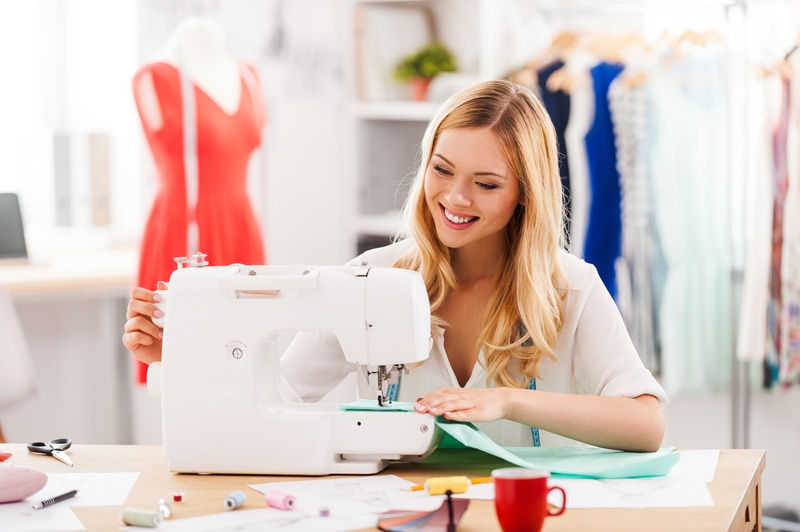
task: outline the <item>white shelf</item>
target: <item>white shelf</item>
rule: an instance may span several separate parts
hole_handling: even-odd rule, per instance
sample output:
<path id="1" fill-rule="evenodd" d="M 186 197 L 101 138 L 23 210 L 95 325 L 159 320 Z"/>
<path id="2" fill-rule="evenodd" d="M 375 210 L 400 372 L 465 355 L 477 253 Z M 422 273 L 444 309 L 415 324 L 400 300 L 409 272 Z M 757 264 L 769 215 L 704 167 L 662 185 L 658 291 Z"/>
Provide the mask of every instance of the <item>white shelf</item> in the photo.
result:
<path id="1" fill-rule="evenodd" d="M 401 212 L 395 211 L 379 215 L 359 215 L 357 219 L 357 224 L 356 231 L 360 234 L 379 236 L 392 236 L 402 227 L 402 221 Z"/>
<path id="2" fill-rule="evenodd" d="M 358 119 L 377 120 L 414 121 L 422 121 L 426 122 L 431 119 L 442 104 L 435 102 L 395 101 L 381 101 L 379 102 L 358 102 L 353 105 L 353 115 Z"/>

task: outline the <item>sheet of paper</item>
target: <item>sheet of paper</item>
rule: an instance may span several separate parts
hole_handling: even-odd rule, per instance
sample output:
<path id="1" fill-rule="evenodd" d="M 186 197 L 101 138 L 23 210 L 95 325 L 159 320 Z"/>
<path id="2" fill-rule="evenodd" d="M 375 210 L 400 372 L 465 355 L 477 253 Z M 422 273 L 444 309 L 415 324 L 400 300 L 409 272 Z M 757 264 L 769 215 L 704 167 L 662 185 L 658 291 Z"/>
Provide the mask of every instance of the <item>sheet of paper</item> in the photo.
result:
<path id="1" fill-rule="evenodd" d="M 679 461 L 670 472 L 669 476 L 676 478 L 696 480 L 707 483 L 713 481 L 719 457 L 719 450 L 692 450 L 680 452 L 681 457 Z"/>
<path id="2" fill-rule="evenodd" d="M 157 530 L 173 532 L 238 532 L 245 530 L 249 532 L 270 531 L 279 530 L 289 532 L 334 532 L 376 528 L 378 516 L 371 514 L 345 515 L 323 517 L 308 515 L 297 510 L 283 511 L 271 508 L 250 510 L 238 510 L 192 518 L 164 520 Z M 138 531 L 147 530 L 139 527 L 120 527 L 120 530 Z"/>
<path id="3" fill-rule="evenodd" d="M 140 473 L 136 472 L 116 472 L 112 473 L 64 473 L 60 474 L 52 473 L 48 474 L 48 481 L 44 488 L 31 497 L 38 500 L 50 498 L 74 489 L 78 490 L 78 494 L 67 502 L 68 506 L 122 506 L 127 498 L 138 478 Z"/>
<path id="4" fill-rule="evenodd" d="M 85 530 L 81 522 L 67 505 L 60 503 L 44 509 L 36 510 L 32 509 L 33 499 L 29 499 L 21 502 L 0 504 L 0 521 L 3 532 L 27 532 L 38 531 L 42 532 L 53 531 L 78 531 Z"/>
<path id="5" fill-rule="evenodd" d="M 633 479 L 584 479 L 561 477 L 551 477 L 548 484 L 562 487 L 567 493 L 567 508 L 654 508 L 677 507 L 711 507 L 714 503 L 706 484 L 712 481 L 718 459 L 719 451 L 681 451 L 680 460 L 668 475 L 660 477 Z M 454 497 L 489 500 L 494 500 L 494 485 L 490 483 L 471 486 L 466 493 Z M 553 491 L 548 498 L 551 503 L 560 506 L 561 502 L 561 492 Z"/>
<path id="6" fill-rule="evenodd" d="M 355 477 L 335 479 L 320 479 L 286 482 L 275 482 L 250 485 L 250 487 L 264 493 L 268 491 L 276 491 L 293 495 L 297 502 L 296 508 L 310 515 L 317 515 L 320 508 L 326 508 L 330 510 L 331 515 L 348 515 L 370 513 L 382 513 L 391 510 L 407 510 L 432 511 L 442 505 L 443 496 L 430 496 L 421 491 L 415 492 L 407 490 L 413 483 L 393 475 L 379 475 L 366 477 Z"/>
<path id="7" fill-rule="evenodd" d="M 0 505 L 0 520 L 2 532 L 53 531 L 84 530 L 83 526 L 70 508 L 78 506 L 122 506 L 139 476 L 138 472 L 124 473 L 49 473 L 46 485 L 38 492 L 19 502 Z M 34 503 L 65 493 L 74 489 L 78 490 L 78 494 L 72 498 L 39 510 L 31 509 Z"/>

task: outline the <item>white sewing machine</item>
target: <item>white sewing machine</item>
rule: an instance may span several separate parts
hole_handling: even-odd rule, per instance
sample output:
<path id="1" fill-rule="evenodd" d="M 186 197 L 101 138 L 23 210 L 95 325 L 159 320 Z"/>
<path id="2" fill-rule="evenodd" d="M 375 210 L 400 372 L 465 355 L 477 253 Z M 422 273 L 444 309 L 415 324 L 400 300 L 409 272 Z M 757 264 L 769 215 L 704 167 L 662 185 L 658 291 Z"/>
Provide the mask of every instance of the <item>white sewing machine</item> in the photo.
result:
<path id="1" fill-rule="evenodd" d="M 162 306 L 165 310 L 162 361 L 149 366 L 148 389 L 162 400 L 163 447 L 172 472 L 306 475 L 377 473 L 392 461 L 417 461 L 432 452 L 442 437 L 431 416 L 388 409 L 385 381 L 407 364 L 424 361 L 430 350 L 430 309 L 425 285 L 419 273 L 400 269 L 363 266 L 342 267 L 208 266 L 201 253 L 189 260 L 180 259 Z M 344 411 L 331 404 L 289 402 L 280 395 L 280 334 L 303 330 L 327 330 L 336 334 L 348 361 L 375 370 L 376 399 L 387 411 Z M 314 364 L 314 353 L 309 353 L 308 364 Z"/>

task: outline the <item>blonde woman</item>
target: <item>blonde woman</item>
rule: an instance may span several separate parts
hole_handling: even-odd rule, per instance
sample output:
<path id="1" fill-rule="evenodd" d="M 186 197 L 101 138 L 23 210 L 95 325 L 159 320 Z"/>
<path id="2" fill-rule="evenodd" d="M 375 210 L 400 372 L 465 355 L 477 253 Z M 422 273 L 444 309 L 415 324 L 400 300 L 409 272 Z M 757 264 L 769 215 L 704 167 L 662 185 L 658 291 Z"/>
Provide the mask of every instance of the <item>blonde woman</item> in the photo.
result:
<path id="1" fill-rule="evenodd" d="M 505 80 L 480 83 L 451 97 L 432 120 L 423 137 L 420 166 L 406 202 L 404 238 L 390 246 L 368 251 L 351 262 L 418 270 L 426 282 L 433 318 L 433 346 L 429 359 L 402 377 L 396 399 L 414 403 L 415 410 L 457 421 L 472 421 L 496 442 L 506 446 L 587 444 L 630 451 L 654 451 L 660 447 L 665 432 L 661 408 L 667 401 L 666 394 L 638 357 L 616 306 L 593 267 L 562 250 L 562 199 L 555 134 L 546 110 L 530 90 Z M 280 368 L 291 390 L 303 401 L 317 401 L 356 368 L 346 362 L 335 337 L 325 333 L 303 333 L 283 356 Z M 145 363 L 160 358 L 159 330 L 149 319 L 154 315 L 153 292 L 135 288 L 129 308 L 123 343 Z"/>

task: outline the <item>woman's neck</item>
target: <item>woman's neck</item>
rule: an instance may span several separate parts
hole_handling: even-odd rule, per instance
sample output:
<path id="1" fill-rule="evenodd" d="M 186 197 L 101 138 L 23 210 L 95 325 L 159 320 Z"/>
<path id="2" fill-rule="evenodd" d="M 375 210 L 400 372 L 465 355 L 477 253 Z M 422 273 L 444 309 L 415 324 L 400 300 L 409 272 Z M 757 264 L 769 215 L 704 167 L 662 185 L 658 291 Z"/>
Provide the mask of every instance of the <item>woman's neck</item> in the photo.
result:
<path id="1" fill-rule="evenodd" d="M 453 270 L 460 285 L 467 286 L 487 281 L 495 281 L 502 270 L 507 257 L 507 251 L 505 246 L 492 246 L 477 245 L 470 247 L 451 250 L 451 262 Z"/>

